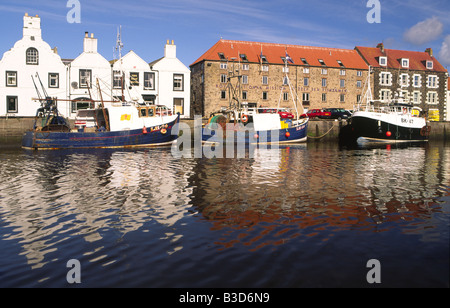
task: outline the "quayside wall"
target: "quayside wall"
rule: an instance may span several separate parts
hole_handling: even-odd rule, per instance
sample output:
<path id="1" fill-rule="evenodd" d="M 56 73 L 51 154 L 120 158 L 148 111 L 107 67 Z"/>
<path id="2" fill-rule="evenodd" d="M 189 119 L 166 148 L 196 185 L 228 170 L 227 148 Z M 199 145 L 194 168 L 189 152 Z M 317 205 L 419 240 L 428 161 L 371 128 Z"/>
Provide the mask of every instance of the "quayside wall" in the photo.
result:
<path id="1" fill-rule="evenodd" d="M 337 141 L 339 137 L 339 132 L 341 128 L 347 124 L 346 121 L 320 120 L 310 120 L 308 128 L 308 142 L 331 141 Z M 2 140 L 15 140 L 23 135 L 24 132 L 32 128 L 34 123 L 34 118 L 0 117 L 0 144 Z M 430 122 L 431 129 L 430 140 L 449 140 L 450 136 L 450 122 Z M 188 124 L 192 129 L 195 121 L 183 119 L 182 122 Z"/>

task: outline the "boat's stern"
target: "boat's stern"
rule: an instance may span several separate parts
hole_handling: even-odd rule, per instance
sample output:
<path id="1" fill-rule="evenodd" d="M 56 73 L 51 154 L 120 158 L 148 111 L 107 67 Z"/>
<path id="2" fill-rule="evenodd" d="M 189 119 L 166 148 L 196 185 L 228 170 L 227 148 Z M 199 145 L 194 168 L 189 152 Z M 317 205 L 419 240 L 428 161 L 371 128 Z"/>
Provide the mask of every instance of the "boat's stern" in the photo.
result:
<path id="1" fill-rule="evenodd" d="M 22 148 L 27 149 L 33 149 L 34 147 L 34 136 L 35 132 L 33 131 L 28 131 L 24 133 L 22 137 Z"/>

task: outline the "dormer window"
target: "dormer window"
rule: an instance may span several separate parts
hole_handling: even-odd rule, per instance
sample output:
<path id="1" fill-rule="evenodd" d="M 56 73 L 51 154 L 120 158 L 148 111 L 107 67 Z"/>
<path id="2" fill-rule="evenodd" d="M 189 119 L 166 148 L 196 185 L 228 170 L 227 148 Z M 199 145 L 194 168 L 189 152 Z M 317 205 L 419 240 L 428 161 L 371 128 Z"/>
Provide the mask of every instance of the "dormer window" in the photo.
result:
<path id="1" fill-rule="evenodd" d="M 247 56 L 245 54 L 241 54 L 239 55 L 241 60 L 241 61 L 246 62 L 248 62 Z"/>
<path id="2" fill-rule="evenodd" d="M 379 57 L 379 65 L 382 66 L 387 66 L 387 57 Z"/>
<path id="3" fill-rule="evenodd" d="M 261 59 L 262 63 L 268 63 L 268 61 L 265 55 L 261 55 Z"/>
<path id="4" fill-rule="evenodd" d="M 305 58 L 301 58 L 301 62 L 302 60 L 303 64 L 308 65 L 309 65 L 309 64 Z"/>
<path id="5" fill-rule="evenodd" d="M 218 53 L 220 61 L 221 60 L 226 60 L 224 53 Z"/>
<path id="6" fill-rule="evenodd" d="M 326 66 L 325 62 L 321 59 L 318 59 L 319 62 L 322 66 Z"/>
<path id="7" fill-rule="evenodd" d="M 342 62 L 343 61 L 338 60 L 337 61 L 340 66 L 340 67 L 345 68 L 345 67 Z"/>
<path id="8" fill-rule="evenodd" d="M 426 68 L 429 69 L 433 69 L 433 61 L 426 61 Z"/>
<path id="9" fill-rule="evenodd" d="M 409 68 L 409 59 L 406 58 L 402 58 L 401 60 L 401 64 L 402 68 Z"/>

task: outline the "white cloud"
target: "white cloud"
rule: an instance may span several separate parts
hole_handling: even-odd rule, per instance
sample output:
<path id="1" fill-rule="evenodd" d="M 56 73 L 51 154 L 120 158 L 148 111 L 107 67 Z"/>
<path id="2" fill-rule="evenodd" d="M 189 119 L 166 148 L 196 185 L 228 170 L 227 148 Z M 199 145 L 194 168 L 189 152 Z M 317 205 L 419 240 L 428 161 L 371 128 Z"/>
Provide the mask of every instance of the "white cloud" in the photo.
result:
<path id="1" fill-rule="evenodd" d="M 439 56 L 439 61 L 442 65 L 447 66 L 449 66 L 450 64 L 450 35 L 447 35 L 445 38 L 443 43 L 442 44 L 441 49 L 438 56 Z"/>
<path id="2" fill-rule="evenodd" d="M 436 17 L 432 17 L 430 18 L 418 23 L 406 31 L 403 36 L 404 40 L 415 45 L 422 45 L 426 43 L 430 42 L 438 38 L 442 34 L 443 30 L 443 25 L 441 21 Z"/>

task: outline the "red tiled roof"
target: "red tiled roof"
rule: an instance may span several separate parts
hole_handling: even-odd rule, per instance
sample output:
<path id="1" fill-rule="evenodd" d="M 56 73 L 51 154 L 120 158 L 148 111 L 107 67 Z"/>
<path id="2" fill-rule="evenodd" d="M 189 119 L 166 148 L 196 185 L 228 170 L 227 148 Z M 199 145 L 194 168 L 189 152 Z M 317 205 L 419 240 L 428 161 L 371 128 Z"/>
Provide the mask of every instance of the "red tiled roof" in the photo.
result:
<path id="1" fill-rule="evenodd" d="M 310 66 L 322 66 L 318 60 L 320 59 L 324 61 L 326 67 L 341 68 L 341 66 L 338 62 L 340 60 L 345 68 L 360 69 L 368 69 L 368 66 L 355 50 L 305 46 L 255 42 L 227 40 L 220 40 L 192 64 L 191 66 L 204 60 L 215 61 L 220 61 L 219 53 L 223 53 L 224 57 L 230 61 L 235 57 L 235 61 L 239 61 L 239 54 L 245 54 L 249 63 L 260 63 L 261 52 L 270 64 L 284 64 L 282 57 L 286 57 L 286 51 L 291 59 L 294 61 L 294 65 L 305 65 L 301 59 L 304 58 Z"/>
<path id="2" fill-rule="evenodd" d="M 376 47 L 363 47 L 357 46 L 356 48 L 368 63 L 371 67 L 383 67 L 379 65 L 379 58 L 383 56 L 387 56 L 387 68 L 396 69 L 404 69 L 401 65 L 401 59 L 404 58 L 409 59 L 409 70 L 430 70 L 426 68 L 426 61 L 433 61 L 433 68 L 429 71 L 445 72 L 447 71 L 438 61 L 427 52 L 408 51 L 402 50 L 384 49 L 383 53 L 380 48 Z"/>

